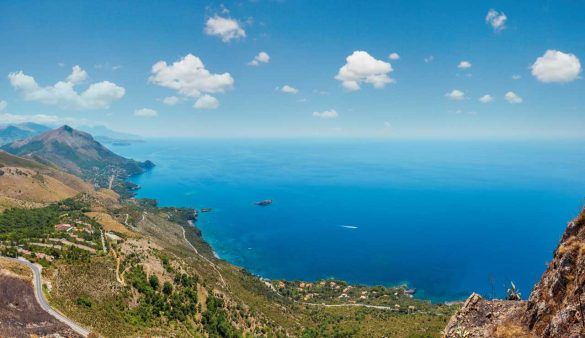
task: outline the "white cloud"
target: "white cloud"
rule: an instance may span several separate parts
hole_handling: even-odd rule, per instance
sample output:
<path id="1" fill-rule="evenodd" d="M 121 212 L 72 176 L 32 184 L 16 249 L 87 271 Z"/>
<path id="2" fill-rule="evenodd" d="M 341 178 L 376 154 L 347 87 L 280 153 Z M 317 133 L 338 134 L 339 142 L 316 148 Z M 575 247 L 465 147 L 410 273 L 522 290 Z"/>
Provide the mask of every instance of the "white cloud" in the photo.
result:
<path id="1" fill-rule="evenodd" d="M 340 68 L 338 73 L 334 78 L 341 81 L 344 88 L 351 91 L 355 91 L 360 89 L 360 83 L 364 82 L 370 84 L 375 88 L 382 88 L 387 84 L 395 81 L 389 77 L 389 73 L 393 71 L 393 69 L 390 63 L 375 59 L 371 55 L 364 51 L 354 51 L 351 55 L 346 58 L 346 64 Z"/>
<path id="2" fill-rule="evenodd" d="M 498 32 L 503 30 L 507 27 L 505 25 L 507 20 L 507 16 L 502 12 L 499 12 L 493 9 L 490 9 L 487 14 L 485 20 L 487 24 L 491 25 L 494 30 L 494 31 Z"/>
<path id="3" fill-rule="evenodd" d="M 429 56 L 425 58 L 424 57 L 424 62 L 426 63 L 430 63 L 434 61 L 434 57 L 435 56 L 431 55 Z"/>
<path id="4" fill-rule="evenodd" d="M 284 85 L 280 90 L 281 92 L 289 94 L 297 94 L 299 90 L 293 87 L 288 85 Z"/>
<path id="5" fill-rule="evenodd" d="M 215 109 L 219 107 L 219 101 L 214 97 L 206 94 L 202 96 L 195 102 L 194 107 L 194 108 L 201 109 Z"/>
<path id="6" fill-rule="evenodd" d="M 56 105 L 63 108 L 82 109 L 107 109 L 113 102 L 122 98 L 125 94 L 125 89 L 109 81 L 104 81 L 91 84 L 85 91 L 78 93 L 75 89 L 76 85 L 87 78 L 87 73 L 78 66 L 74 66 L 71 73 L 65 81 L 60 81 L 52 86 L 43 87 L 39 86 L 35 79 L 31 76 L 25 74 L 21 71 L 10 73 L 8 77 L 12 86 L 18 91 L 22 93 L 25 99 L 29 101 L 37 101 L 49 105 Z"/>
<path id="7" fill-rule="evenodd" d="M 197 98 L 204 94 L 213 93 L 222 93 L 233 87 L 234 80 L 229 73 L 217 74 L 210 73 L 205 67 L 202 61 L 196 56 L 189 54 L 183 58 L 169 66 L 165 61 L 160 61 L 152 66 L 152 74 L 149 78 L 149 82 L 153 83 L 160 86 L 173 89 L 185 97 Z"/>
<path id="8" fill-rule="evenodd" d="M 40 124 L 47 123 L 56 123 L 62 121 L 58 116 L 50 115 L 39 114 L 33 115 L 18 115 L 6 113 L 2 113 L 0 116 L 0 123 L 12 124 L 17 123 L 29 122 L 42 123 Z"/>
<path id="9" fill-rule="evenodd" d="M 461 61 L 458 65 L 457 67 L 460 69 L 464 70 L 468 69 L 472 67 L 472 64 L 468 61 Z"/>
<path id="10" fill-rule="evenodd" d="M 336 118 L 338 117 L 338 113 L 333 109 L 329 110 L 328 110 L 321 112 L 316 111 L 311 114 L 315 117 L 316 117 L 324 119 L 329 119 Z"/>
<path id="11" fill-rule="evenodd" d="M 67 77 L 67 81 L 76 84 L 80 83 L 87 79 L 88 74 L 85 70 L 81 69 L 81 67 L 77 65 L 75 65 L 72 69 L 72 73 Z"/>
<path id="12" fill-rule="evenodd" d="M 106 70 L 115 71 L 124 67 L 121 65 L 112 65 L 108 62 L 100 64 L 95 64 L 94 67 L 96 69 L 100 69 L 100 70 L 104 69 Z"/>
<path id="13" fill-rule="evenodd" d="M 246 37 L 246 32 L 240 25 L 238 21 L 230 18 L 226 18 L 216 15 L 213 17 L 211 17 L 207 20 L 205 28 L 205 33 L 212 36 L 216 36 L 221 37 L 223 42 L 228 42 L 234 39 L 238 39 Z"/>
<path id="14" fill-rule="evenodd" d="M 511 91 L 509 91 L 504 96 L 507 101 L 512 104 L 518 104 L 523 102 L 523 99 L 515 93 Z"/>
<path id="15" fill-rule="evenodd" d="M 143 117 L 154 117 L 158 116 L 158 112 L 156 110 L 147 108 L 142 108 L 134 111 L 134 115 L 136 116 Z"/>
<path id="16" fill-rule="evenodd" d="M 2 100 L 0 100 L 0 111 L 2 111 L 7 107 L 8 103 L 6 101 Z"/>
<path id="17" fill-rule="evenodd" d="M 465 93 L 459 90 L 455 89 L 450 92 L 445 94 L 445 96 L 449 98 L 450 100 L 459 101 L 464 100 L 465 98 Z"/>
<path id="18" fill-rule="evenodd" d="M 565 83 L 573 81 L 577 79 L 582 69 L 579 59 L 574 54 L 566 53 L 555 50 L 547 50 L 543 56 L 537 58 L 532 67 L 532 75 L 536 77 L 539 81 L 546 83 Z"/>
<path id="19" fill-rule="evenodd" d="M 479 100 L 480 102 L 486 104 L 484 103 L 489 103 L 493 101 L 493 97 L 491 95 L 487 94 L 479 98 Z"/>
<path id="20" fill-rule="evenodd" d="M 255 56 L 253 60 L 248 63 L 249 65 L 256 66 L 260 65 L 260 63 L 267 63 L 270 61 L 270 57 L 266 52 L 262 51 L 257 55 Z"/>
<path id="21" fill-rule="evenodd" d="M 168 105 L 172 106 L 176 104 L 180 101 L 179 97 L 175 96 L 170 96 L 163 98 L 162 102 L 167 105 Z"/>
<path id="22" fill-rule="evenodd" d="M 514 80 L 518 80 L 521 79 L 521 75 L 515 74 L 510 77 Z"/>
<path id="23" fill-rule="evenodd" d="M 398 60 L 400 59 L 400 55 L 398 53 L 394 52 L 394 53 L 389 54 L 388 58 L 391 60 Z"/>

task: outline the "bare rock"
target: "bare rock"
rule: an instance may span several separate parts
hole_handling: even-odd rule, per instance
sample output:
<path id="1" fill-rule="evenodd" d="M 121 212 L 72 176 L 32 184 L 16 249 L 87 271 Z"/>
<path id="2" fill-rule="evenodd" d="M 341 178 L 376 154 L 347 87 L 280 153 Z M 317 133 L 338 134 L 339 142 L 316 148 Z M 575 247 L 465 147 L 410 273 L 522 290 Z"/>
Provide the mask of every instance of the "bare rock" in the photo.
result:
<path id="1" fill-rule="evenodd" d="M 521 301 L 485 300 L 475 293 L 469 297 L 462 308 L 450 320 L 445 330 L 445 337 L 557 337 L 570 338 L 585 337 L 585 209 L 574 221 L 570 222 L 554 254 L 553 259 L 549 264 L 541 279 L 535 286 L 527 302 Z"/>

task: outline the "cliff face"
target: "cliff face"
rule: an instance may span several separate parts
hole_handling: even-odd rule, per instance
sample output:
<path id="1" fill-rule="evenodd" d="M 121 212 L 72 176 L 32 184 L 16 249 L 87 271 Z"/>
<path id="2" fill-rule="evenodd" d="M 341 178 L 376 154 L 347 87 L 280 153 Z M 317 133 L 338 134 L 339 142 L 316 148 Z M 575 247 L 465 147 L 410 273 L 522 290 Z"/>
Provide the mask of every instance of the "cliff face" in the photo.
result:
<path id="1" fill-rule="evenodd" d="M 581 337 L 585 336 L 585 294 L 585 235 L 585 211 L 580 216 L 569 224 L 554 254 L 554 258 L 531 294 L 528 302 L 527 311 L 523 317 L 523 323 L 539 337 Z"/>
<path id="2" fill-rule="evenodd" d="M 459 312 L 453 316 L 445 330 L 445 337 L 568 337 L 585 337 L 585 209 L 575 220 L 569 223 L 563 236 L 546 271 L 536 285 L 527 301 L 521 301 L 485 300 L 476 294 L 471 295 Z"/>

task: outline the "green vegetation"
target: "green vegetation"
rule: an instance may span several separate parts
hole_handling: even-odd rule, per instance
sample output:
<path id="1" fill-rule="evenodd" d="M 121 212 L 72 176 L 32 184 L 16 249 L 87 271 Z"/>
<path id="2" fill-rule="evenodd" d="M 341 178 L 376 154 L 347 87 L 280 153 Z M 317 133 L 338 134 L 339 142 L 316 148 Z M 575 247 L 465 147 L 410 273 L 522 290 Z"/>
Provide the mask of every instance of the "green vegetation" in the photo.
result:
<path id="1" fill-rule="evenodd" d="M 161 291 L 159 279 L 156 275 L 147 276 L 140 264 L 132 267 L 126 275 L 127 282 L 141 294 L 139 305 L 129 313 L 129 321 L 134 324 L 145 323 L 151 326 L 156 318 L 165 318 L 168 320 L 173 320 L 184 321 L 188 318 L 193 317 L 196 313 L 197 297 L 197 293 L 192 284 L 188 283 L 179 285 L 182 287 L 173 290 L 173 285 L 169 282 L 165 280 Z M 183 281 L 182 276 L 178 280 Z M 188 276 L 185 280 L 189 280 Z"/>
<path id="2" fill-rule="evenodd" d="M 221 299 L 212 296 L 207 299 L 207 311 L 204 312 L 202 321 L 206 331 L 210 337 L 223 337 L 230 338 L 243 337 L 229 322 L 226 312 L 223 308 L 223 303 Z"/>

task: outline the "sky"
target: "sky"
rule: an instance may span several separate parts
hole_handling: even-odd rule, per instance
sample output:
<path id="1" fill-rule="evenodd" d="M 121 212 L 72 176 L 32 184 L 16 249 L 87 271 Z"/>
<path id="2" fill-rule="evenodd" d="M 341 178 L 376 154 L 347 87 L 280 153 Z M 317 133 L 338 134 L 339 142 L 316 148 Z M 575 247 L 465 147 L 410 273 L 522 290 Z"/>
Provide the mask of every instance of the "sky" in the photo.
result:
<path id="1" fill-rule="evenodd" d="M 552 139 L 585 137 L 585 87 L 582 69 L 585 58 L 585 1 L 342 1 L 161 1 L 20 1 L 0 1 L 0 123 L 31 121 L 49 124 L 96 125 L 149 137 L 325 137 L 435 139 Z"/>

